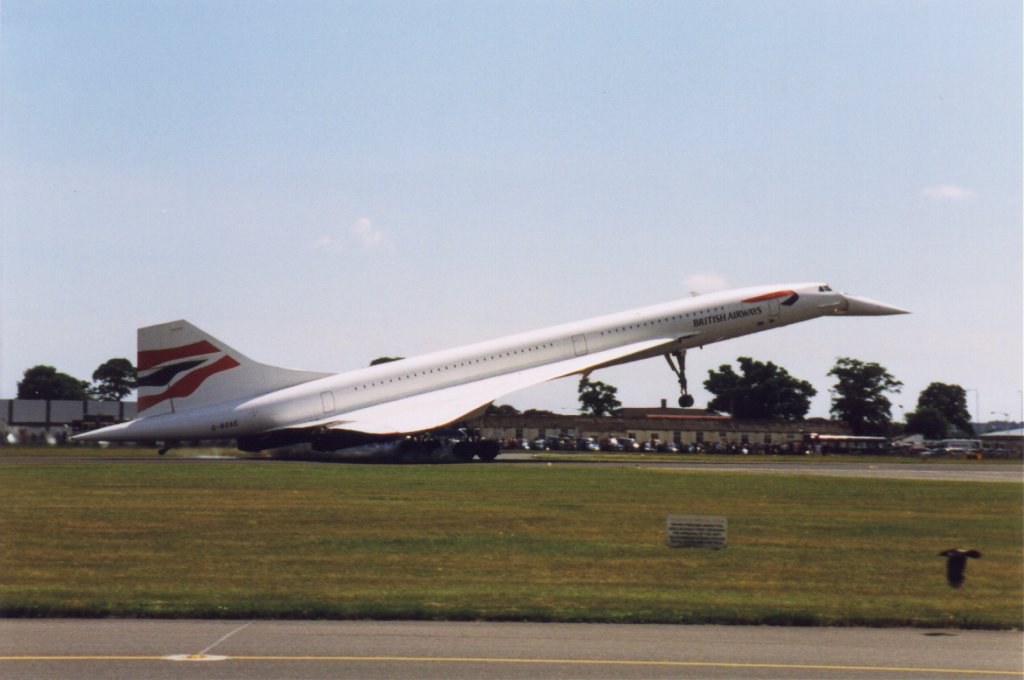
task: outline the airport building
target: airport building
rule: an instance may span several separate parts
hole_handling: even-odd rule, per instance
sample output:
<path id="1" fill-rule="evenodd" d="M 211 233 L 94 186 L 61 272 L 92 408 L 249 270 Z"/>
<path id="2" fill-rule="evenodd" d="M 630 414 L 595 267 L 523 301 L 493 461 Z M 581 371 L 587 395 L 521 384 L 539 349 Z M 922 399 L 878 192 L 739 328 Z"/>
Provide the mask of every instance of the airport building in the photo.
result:
<path id="1" fill-rule="evenodd" d="M 597 418 L 590 416 L 529 413 L 510 415 L 486 414 L 469 423 L 483 436 L 513 443 L 552 438 L 589 438 L 599 442 L 613 438 L 624 438 L 656 448 L 670 442 L 680 450 L 713 452 L 738 451 L 783 453 L 805 451 L 813 438 L 825 435 L 853 440 L 849 426 L 844 423 L 820 418 L 795 421 L 738 420 L 726 415 L 700 409 L 668 408 L 664 402 L 658 408 L 622 408 L 616 416 Z"/>
<path id="2" fill-rule="evenodd" d="M 740 420 L 708 410 L 669 408 L 663 400 L 661 406 L 653 408 L 622 408 L 617 415 L 600 418 L 584 415 L 567 415 L 539 412 L 515 414 L 484 414 L 465 423 L 485 438 L 500 440 L 506 448 L 517 448 L 524 442 L 588 439 L 598 443 L 611 439 L 626 439 L 655 449 L 671 443 L 680 451 L 776 453 L 814 452 L 823 453 L 863 453 L 888 450 L 893 443 L 881 437 L 855 437 L 846 423 L 820 418 L 811 418 L 798 421 Z M 137 412 L 136 402 L 0 399 L 0 443 L 47 444 L 64 443 L 72 434 L 133 419 Z M 1017 429 L 981 435 L 986 453 L 998 457 L 1021 458 L 1024 430 Z"/>
<path id="3" fill-rule="evenodd" d="M 71 434 L 133 419 L 137 414 L 136 402 L 103 401 L 0 399 L 0 433 L 5 441 L 15 441 L 28 444 L 64 442 Z"/>
<path id="4" fill-rule="evenodd" d="M 982 435 L 980 438 L 986 451 L 1005 452 L 1005 457 L 1016 458 L 1020 458 L 1024 457 L 1024 428 L 1015 428 L 1011 429 L 993 432 Z"/>
<path id="5" fill-rule="evenodd" d="M 670 442 L 682 449 L 714 451 L 743 449 L 782 452 L 800 450 L 809 435 L 846 435 L 850 432 L 845 423 L 821 419 L 798 421 L 743 421 L 701 409 L 668 408 L 664 402 L 659 408 L 623 408 L 616 416 L 597 418 L 591 416 L 536 413 L 509 415 L 483 415 L 466 423 L 486 438 L 500 440 L 507 443 L 549 438 L 584 437 L 598 441 L 611 438 L 629 438 L 639 443 L 650 442 L 655 445 Z M 1 399 L 0 404 L 0 431 L 6 440 L 24 443 L 62 443 L 72 434 L 132 419 L 137 413 L 136 402 Z"/>

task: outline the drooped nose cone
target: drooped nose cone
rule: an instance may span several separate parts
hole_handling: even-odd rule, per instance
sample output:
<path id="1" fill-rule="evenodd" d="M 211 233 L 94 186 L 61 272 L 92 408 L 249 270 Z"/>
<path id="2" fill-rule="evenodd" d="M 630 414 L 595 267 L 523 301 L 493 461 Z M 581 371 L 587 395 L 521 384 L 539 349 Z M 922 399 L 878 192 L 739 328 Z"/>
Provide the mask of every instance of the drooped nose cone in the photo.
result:
<path id="1" fill-rule="evenodd" d="M 865 298 L 842 294 L 845 301 L 836 311 L 837 314 L 860 316 L 870 316 L 904 314 L 909 314 L 909 311 L 891 306 Z"/>

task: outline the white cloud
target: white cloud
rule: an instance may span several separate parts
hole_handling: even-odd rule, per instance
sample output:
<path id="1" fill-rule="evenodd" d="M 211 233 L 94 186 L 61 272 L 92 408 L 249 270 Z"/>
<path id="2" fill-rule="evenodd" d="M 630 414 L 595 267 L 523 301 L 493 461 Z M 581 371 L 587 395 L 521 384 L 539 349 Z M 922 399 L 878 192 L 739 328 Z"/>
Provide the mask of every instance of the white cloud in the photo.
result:
<path id="1" fill-rule="evenodd" d="M 728 286 L 726 279 L 718 274 L 708 273 L 699 273 L 687 277 L 684 281 L 685 290 L 690 293 L 705 294 L 725 290 Z"/>
<path id="2" fill-rule="evenodd" d="M 961 201 L 970 199 L 976 196 L 975 192 L 967 188 L 955 185 L 938 185 L 922 189 L 921 194 L 925 197 L 933 200 L 942 201 Z"/>
<path id="3" fill-rule="evenodd" d="M 373 225 L 372 221 L 368 218 L 363 217 L 358 219 L 352 226 L 350 230 L 356 240 L 364 249 L 372 250 L 388 244 L 383 233 Z"/>
<path id="4" fill-rule="evenodd" d="M 364 217 L 356 220 L 349 229 L 349 235 L 336 236 L 331 234 L 322 235 L 313 244 L 314 249 L 331 252 L 341 252 L 351 246 L 353 242 L 365 250 L 373 250 L 391 245 L 382 231 L 376 228 L 370 219 Z"/>

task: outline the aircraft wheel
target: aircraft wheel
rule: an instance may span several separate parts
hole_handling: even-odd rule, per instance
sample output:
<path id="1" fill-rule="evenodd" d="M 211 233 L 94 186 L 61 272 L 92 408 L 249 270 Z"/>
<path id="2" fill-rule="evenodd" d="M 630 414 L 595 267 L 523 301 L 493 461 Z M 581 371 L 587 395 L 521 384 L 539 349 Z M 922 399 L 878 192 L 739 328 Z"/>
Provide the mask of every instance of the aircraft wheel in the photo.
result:
<path id="1" fill-rule="evenodd" d="M 680 407 L 684 408 L 688 408 L 693 406 L 695 402 L 694 398 L 690 394 L 681 395 L 678 401 Z"/>
<path id="2" fill-rule="evenodd" d="M 489 462 L 494 460 L 500 452 L 500 444 L 496 441 L 490 440 L 486 440 L 479 443 L 477 453 L 477 457 L 483 462 Z"/>
<path id="3" fill-rule="evenodd" d="M 472 443 L 466 442 L 458 442 L 453 448 L 452 453 L 457 460 L 464 462 L 470 462 L 476 453 L 476 448 Z"/>

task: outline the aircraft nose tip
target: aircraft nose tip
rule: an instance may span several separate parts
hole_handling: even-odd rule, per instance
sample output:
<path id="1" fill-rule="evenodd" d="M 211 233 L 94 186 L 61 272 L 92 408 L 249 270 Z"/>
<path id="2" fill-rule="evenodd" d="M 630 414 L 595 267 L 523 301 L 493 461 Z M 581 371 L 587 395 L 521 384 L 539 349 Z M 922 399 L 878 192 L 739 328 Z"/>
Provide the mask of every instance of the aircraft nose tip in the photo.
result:
<path id="1" fill-rule="evenodd" d="M 847 315 L 866 316 L 909 314 L 909 311 L 898 308 L 865 298 L 843 294 L 845 302 L 839 309 L 838 313 Z"/>

